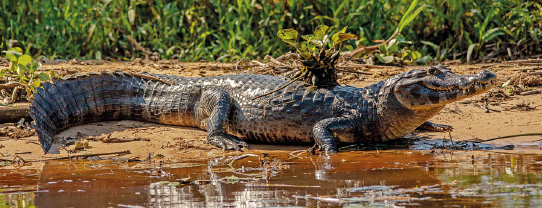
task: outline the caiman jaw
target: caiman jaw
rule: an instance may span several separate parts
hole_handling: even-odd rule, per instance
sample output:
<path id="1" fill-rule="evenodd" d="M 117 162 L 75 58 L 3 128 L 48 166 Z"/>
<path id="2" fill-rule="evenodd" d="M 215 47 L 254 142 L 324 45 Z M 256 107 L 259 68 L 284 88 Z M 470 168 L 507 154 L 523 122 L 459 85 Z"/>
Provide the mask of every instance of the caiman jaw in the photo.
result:
<path id="1" fill-rule="evenodd" d="M 443 65 L 427 69 L 417 70 L 409 72 L 402 78 L 397 83 L 394 90 L 397 100 L 404 106 L 410 109 L 422 109 L 440 106 L 442 107 L 447 104 L 456 101 L 469 97 L 483 93 L 492 88 L 495 83 L 496 75 L 486 70 L 474 75 L 458 75 L 445 68 Z"/>

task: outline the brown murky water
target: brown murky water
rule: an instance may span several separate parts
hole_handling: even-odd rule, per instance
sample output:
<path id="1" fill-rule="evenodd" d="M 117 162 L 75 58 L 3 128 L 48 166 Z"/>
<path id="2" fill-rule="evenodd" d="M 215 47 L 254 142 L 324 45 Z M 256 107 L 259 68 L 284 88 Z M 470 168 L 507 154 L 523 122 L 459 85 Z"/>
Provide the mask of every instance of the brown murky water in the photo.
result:
<path id="1" fill-rule="evenodd" d="M 381 151 L 347 152 L 327 157 L 317 155 L 288 160 L 288 152 L 271 154 L 264 165 L 257 157 L 249 157 L 235 161 L 231 165 L 225 164 L 232 158 L 221 158 L 199 163 L 180 163 L 162 164 L 156 161 L 131 162 L 110 158 L 97 158 L 44 162 L 42 171 L 20 168 L 12 169 L 4 161 L 0 170 L 0 207 L 213 207 L 380 207 L 384 206 L 407 207 L 493 207 L 542 206 L 541 192 L 542 186 L 540 171 L 542 167 L 542 156 L 507 154 L 488 151 L 463 151 L 452 153 L 427 154 L 427 151 L 389 150 Z"/>

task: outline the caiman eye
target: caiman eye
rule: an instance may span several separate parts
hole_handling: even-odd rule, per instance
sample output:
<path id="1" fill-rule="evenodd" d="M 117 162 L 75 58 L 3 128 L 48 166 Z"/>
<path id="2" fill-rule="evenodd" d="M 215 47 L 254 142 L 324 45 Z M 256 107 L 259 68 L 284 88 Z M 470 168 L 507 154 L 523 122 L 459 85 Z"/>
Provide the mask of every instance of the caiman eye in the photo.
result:
<path id="1" fill-rule="evenodd" d="M 439 69 L 431 67 L 431 69 L 430 67 L 427 71 L 428 75 L 436 75 L 441 73 L 441 71 Z"/>

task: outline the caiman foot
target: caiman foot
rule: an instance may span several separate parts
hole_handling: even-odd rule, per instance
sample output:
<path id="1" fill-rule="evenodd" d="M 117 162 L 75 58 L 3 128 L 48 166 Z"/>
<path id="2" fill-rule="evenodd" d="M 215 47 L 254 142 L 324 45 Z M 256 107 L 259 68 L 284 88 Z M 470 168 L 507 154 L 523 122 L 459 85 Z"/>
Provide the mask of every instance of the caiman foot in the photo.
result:
<path id="1" fill-rule="evenodd" d="M 426 122 L 419 126 L 417 129 L 421 130 L 425 130 L 441 132 L 452 131 L 453 129 L 453 127 L 448 125 L 438 124 L 428 121 L 426 121 Z"/>
<path id="2" fill-rule="evenodd" d="M 222 134 L 224 135 L 219 135 L 208 137 L 208 141 L 215 146 L 223 149 L 224 150 L 233 150 L 242 151 L 241 147 L 242 148 L 248 148 L 248 144 L 246 142 L 242 141 L 237 137 L 232 135 L 226 134 Z"/>

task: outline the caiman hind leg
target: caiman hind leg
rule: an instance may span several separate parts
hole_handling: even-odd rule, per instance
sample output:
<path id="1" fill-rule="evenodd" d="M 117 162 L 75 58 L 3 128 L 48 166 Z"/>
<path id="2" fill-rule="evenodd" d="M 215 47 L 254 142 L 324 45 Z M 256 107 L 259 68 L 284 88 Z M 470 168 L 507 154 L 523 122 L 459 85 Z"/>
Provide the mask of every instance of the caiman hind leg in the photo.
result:
<path id="1" fill-rule="evenodd" d="M 422 124 L 418 127 L 416 128 L 419 130 L 425 130 L 441 132 L 452 131 L 453 129 L 453 127 L 448 125 L 434 123 L 429 121 L 426 121 L 426 122 Z"/>
<path id="2" fill-rule="evenodd" d="M 228 116 L 233 106 L 232 101 L 228 93 L 223 90 L 217 89 L 213 90 L 207 90 L 203 92 L 200 99 L 196 105 L 196 116 L 197 120 L 202 121 L 201 125 L 206 127 L 207 131 L 207 138 L 210 143 L 225 150 L 230 149 L 241 151 L 241 147 L 246 147 L 248 146 L 246 142 L 242 141 L 237 137 L 226 133 L 226 126 L 228 122 Z"/>
<path id="3" fill-rule="evenodd" d="M 313 132 L 316 143 L 319 145 L 320 150 L 323 150 L 326 154 L 331 153 L 338 153 L 338 148 L 337 141 L 334 135 L 346 134 L 350 134 L 356 129 L 355 124 L 352 118 L 344 117 L 337 117 L 335 118 L 330 118 L 319 121 L 313 128 Z"/>

